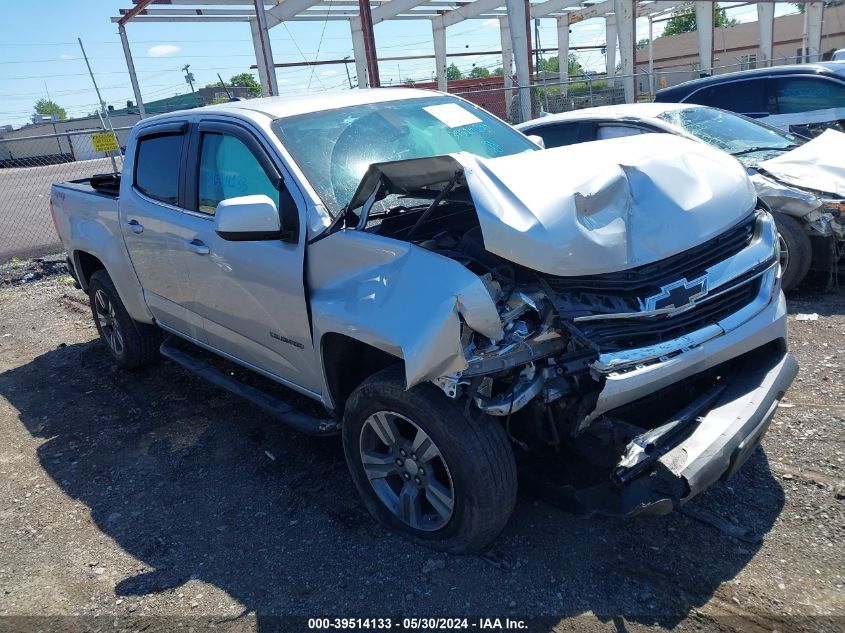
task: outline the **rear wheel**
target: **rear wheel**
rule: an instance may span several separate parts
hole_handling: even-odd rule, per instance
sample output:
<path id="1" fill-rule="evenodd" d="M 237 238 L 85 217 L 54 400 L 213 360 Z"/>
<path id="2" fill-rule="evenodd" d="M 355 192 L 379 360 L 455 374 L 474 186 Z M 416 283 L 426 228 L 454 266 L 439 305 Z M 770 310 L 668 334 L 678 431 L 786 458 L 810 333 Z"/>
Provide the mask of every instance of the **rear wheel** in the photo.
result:
<path id="1" fill-rule="evenodd" d="M 798 286 L 808 273 L 812 262 L 812 246 L 808 236 L 799 222 L 793 218 L 778 212 L 772 212 L 777 227 L 780 250 L 780 260 L 782 280 L 782 287 L 784 291 L 789 291 Z"/>
<path id="2" fill-rule="evenodd" d="M 371 514 L 388 527 L 425 545 L 455 553 L 480 549 L 490 543 L 506 525 L 515 504 L 517 485 L 515 462 L 508 440 L 501 426 L 491 419 L 469 420 L 434 385 L 422 384 L 405 391 L 403 373 L 394 367 L 372 376 L 356 390 L 348 401 L 344 418 L 343 437 L 344 450 L 354 483 Z"/>
<path id="3" fill-rule="evenodd" d="M 100 338 L 117 364 L 124 369 L 134 369 L 152 363 L 159 358 L 158 351 L 161 340 L 160 331 L 155 326 L 137 322 L 130 317 L 124 306 L 108 273 L 104 270 L 98 270 L 92 274 L 89 286 L 89 299 L 93 316 Z"/>

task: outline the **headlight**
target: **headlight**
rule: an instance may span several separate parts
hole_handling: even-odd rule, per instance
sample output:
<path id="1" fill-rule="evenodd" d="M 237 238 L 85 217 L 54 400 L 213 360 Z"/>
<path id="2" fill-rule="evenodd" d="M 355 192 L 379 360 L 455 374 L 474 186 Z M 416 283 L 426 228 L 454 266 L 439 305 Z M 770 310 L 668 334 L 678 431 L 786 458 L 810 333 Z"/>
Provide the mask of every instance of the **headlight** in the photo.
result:
<path id="1" fill-rule="evenodd" d="M 845 200 L 839 199 L 834 199 L 822 198 L 822 202 L 824 211 L 831 214 L 835 218 L 840 218 L 845 217 Z"/>

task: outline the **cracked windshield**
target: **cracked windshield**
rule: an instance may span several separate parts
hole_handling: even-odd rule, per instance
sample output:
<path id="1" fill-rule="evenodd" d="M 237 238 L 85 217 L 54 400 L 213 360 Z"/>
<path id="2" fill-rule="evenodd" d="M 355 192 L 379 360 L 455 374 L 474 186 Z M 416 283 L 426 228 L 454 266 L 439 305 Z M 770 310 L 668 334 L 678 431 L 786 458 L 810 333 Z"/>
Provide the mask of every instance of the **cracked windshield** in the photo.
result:
<path id="1" fill-rule="evenodd" d="M 429 98 L 355 106 L 283 118 L 273 123 L 274 130 L 317 192 L 332 215 L 336 215 L 349 202 L 368 167 L 375 163 L 434 156 L 465 151 L 484 158 L 493 158 L 536 149 L 525 137 L 496 118 L 473 106 L 448 97 Z"/>

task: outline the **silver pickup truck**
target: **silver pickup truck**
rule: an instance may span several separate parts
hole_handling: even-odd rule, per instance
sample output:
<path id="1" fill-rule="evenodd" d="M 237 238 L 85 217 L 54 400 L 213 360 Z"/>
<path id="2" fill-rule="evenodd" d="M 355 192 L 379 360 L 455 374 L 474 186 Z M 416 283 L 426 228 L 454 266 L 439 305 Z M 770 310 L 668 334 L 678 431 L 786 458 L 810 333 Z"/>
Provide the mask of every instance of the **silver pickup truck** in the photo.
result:
<path id="1" fill-rule="evenodd" d="M 369 511 L 382 523 L 416 540 L 453 553 L 481 548 L 498 536 L 515 506 L 518 467 L 542 491 L 585 513 L 663 515 L 738 469 L 758 443 L 798 368 L 786 349 L 786 308 L 780 288 L 776 230 L 741 166 L 712 147 L 671 135 L 649 135 L 547 150 L 476 106 L 446 94 L 408 89 L 385 89 L 303 97 L 252 100 L 156 116 L 134 126 L 121 174 L 53 185 L 50 206 L 74 276 L 87 293 L 100 336 L 118 365 L 132 370 L 164 356 L 249 400 L 305 433 L 340 433 L 351 477 Z"/>

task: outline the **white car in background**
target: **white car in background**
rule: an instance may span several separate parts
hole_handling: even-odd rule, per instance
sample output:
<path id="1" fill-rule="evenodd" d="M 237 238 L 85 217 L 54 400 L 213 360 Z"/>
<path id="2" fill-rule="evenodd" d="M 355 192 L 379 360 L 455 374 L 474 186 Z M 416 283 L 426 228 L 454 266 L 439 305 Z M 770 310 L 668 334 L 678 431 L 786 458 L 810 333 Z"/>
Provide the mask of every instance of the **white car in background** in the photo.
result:
<path id="1" fill-rule="evenodd" d="M 845 49 L 839 49 L 833 53 L 832 58 L 831 56 L 831 61 L 845 61 Z"/>
<path id="2" fill-rule="evenodd" d="M 605 106 L 545 116 L 516 126 L 525 134 L 541 137 L 546 148 L 648 133 L 668 133 L 700 140 L 733 156 L 745 166 L 760 198 L 771 208 L 779 230 L 784 290 L 790 290 L 799 284 L 811 269 L 833 274 L 839 269 L 845 250 L 845 134 L 831 129 L 807 143 L 803 139 L 737 114 L 705 106 L 669 103 L 645 103 Z"/>

